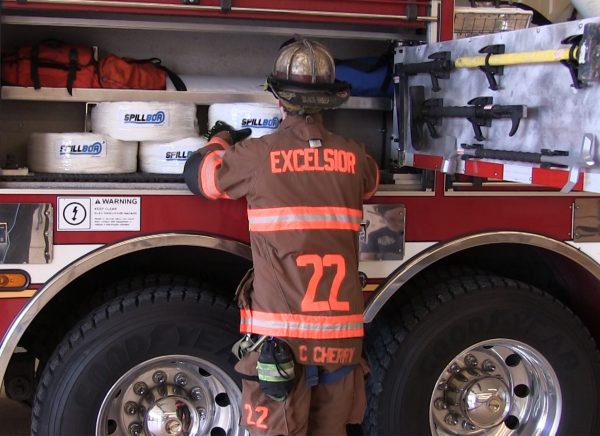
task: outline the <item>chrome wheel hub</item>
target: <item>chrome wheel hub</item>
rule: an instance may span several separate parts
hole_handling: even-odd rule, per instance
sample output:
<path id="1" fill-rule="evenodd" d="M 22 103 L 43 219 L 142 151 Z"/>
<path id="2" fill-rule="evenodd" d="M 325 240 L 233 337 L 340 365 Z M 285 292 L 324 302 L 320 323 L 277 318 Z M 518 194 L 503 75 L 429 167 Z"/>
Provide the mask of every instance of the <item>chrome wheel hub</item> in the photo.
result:
<path id="1" fill-rule="evenodd" d="M 146 414 L 145 422 L 148 433 L 158 436 L 189 435 L 197 434 L 200 423 L 200 416 L 193 403 L 185 398 L 180 396 L 169 396 L 160 399 L 153 404 Z"/>
<path id="2" fill-rule="evenodd" d="M 541 354 L 530 346 L 514 340 L 497 339 L 479 343 L 457 355 L 446 367 L 438 379 L 432 394 L 430 406 L 430 426 L 433 435 L 555 435 L 560 420 L 562 403 L 558 379 L 551 366 Z"/>
<path id="3" fill-rule="evenodd" d="M 241 394 L 235 382 L 222 369 L 207 361 L 189 356 L 163 356 L 142 363 L 131 369 L 114 384 L 106 396 L 100 408 L 96 425 L 96 435 L 167 436 L 187 436 L 202 435 L 221 436 L 246 434 L 239 426 L 241 404 Z"/>
<path id="4" fill-rule="evenodd" d="M 509 389 L 505 382 L 499 377 L 489 376 L 484 372 L 476 368 L 466 368 L 451 376 L 448 384 L 448 388 L 444 393 L 445 401 L 458 409 L 463 416 L 473 425 L 484 429 L 493 427 L 501 423 L 507 415 L 510 408 L 510 399 Z"/>

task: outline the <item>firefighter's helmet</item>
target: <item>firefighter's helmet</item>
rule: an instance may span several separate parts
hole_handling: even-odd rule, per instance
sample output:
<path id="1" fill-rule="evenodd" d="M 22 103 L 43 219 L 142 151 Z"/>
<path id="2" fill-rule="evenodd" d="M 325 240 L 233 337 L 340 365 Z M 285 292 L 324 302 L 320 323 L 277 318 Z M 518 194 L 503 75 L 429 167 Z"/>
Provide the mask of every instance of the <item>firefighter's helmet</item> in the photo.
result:
<path id="1" fill-rule="evenodd" d="M 273 72 L 267 79 L 267 87 L 290 113 L 312 113 L 340 106 L 349 98 L 351 87 L 348 83 L 335 80 L 335 62 L 328 50 L 320 43 L 306 39 L 299 39 L 282 47 L 274 64 Z"/>

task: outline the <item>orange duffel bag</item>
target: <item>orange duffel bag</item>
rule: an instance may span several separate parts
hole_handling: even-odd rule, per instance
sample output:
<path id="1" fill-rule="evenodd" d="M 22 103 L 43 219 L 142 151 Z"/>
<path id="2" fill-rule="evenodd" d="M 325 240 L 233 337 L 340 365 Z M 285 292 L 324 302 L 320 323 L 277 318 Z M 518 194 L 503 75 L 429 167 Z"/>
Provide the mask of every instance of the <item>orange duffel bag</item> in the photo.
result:
<path id="1" fill-rule="evenodd" d="M 166 90 L 166 78 L 169 77 L 177 90 L 183 91 L 187 90 L 182 80 L 172 71 L 161 65 L 161 60 L 157 58 L 143 59 L 135 59 L 119 57 L 113 54 L 109 54 L 102 58 L 99 64 L 99 78 L 100 84 L 103 88 L 118 89 L 134 89 L 157 90 Z"/>
<path id="2" fill-rule="evenodd" d="M 99 84 L 97 72 L 97 64 L 95 60 L 93 47 L 69 44 L 56 40 L 45 40 L 37 44 L 19 47 L 16 53 L 8 54 L 2 57 L 2 83 L 6 85 L 40 88 L 42 87 L 65 88 L 72 94 L 72 88 L 99 88 Z"/>

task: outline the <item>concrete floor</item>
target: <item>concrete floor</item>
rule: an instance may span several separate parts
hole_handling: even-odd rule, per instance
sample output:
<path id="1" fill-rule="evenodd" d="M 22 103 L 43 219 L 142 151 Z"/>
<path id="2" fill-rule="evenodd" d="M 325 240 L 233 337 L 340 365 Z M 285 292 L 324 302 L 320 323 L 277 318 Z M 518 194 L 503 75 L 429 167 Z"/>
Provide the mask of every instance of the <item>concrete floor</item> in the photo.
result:
<path id="1" fill-rule="evenodd" d="M 20 403 L 11 400 L 5 397 L 3 387 L 0 393 L 0 436 L 26 436 L 30 434 L 30 409 L 26 406 Z"/>

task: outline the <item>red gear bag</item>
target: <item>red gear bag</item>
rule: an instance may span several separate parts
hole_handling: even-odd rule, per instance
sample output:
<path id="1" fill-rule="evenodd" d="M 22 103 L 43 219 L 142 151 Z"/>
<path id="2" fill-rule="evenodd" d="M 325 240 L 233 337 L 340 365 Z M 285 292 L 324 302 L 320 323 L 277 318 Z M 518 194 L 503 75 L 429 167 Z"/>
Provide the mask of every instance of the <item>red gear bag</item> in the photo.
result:
<path id="1" fill-rule="evenodd" d="M 81 45 L 74 45 L 55 40 L 46 40 L 37 44 L 19 47 L 17 52 L 2 57 L 2 83 L 7 85 L 39 88 L 43 87 L 58 88 L 66 88 L 71 95 L 73 88 L 99 88 L 99 84 L 97 72 L 97 66 L 94 56 L 94 51 L 92 47 Z"/>

